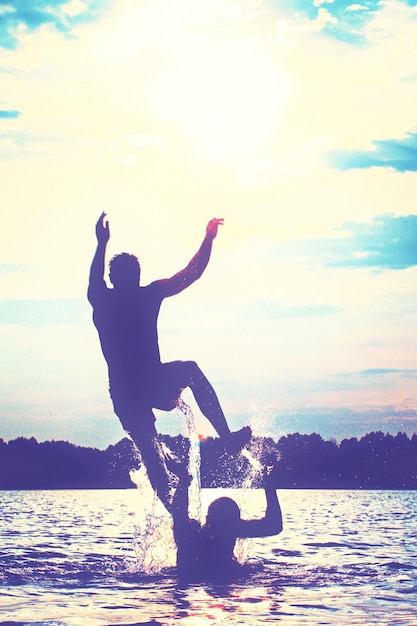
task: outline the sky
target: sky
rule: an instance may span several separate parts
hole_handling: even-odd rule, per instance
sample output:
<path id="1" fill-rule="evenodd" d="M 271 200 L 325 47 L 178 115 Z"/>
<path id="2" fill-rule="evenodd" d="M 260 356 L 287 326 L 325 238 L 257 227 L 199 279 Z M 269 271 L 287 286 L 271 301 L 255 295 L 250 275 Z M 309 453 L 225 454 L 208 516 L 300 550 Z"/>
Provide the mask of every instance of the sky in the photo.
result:
<path id="1" fill-rule="evenodd" d="M 126 251 L 139 255 L 143 284 L 172 275 L 184 267 L 198 249 L 211 217 L 224 217 L 207 270 L 197 283 L 162 305 L 159 324 L 161 360 L 195 359 L 215 387 L 232 430 L 249 423 L 255 435 L 277 438 L 292 432 L 313 433 L 339 441 L 374 431 L 415 433 L 417 429 L 417 313 L 415 303 L 417 276 L 417 1 L 271 0 L 0 0 L 0 207 L 0 438 L 35 437 L 103 448 L 124 436 L 108 395 L 107 373 L 86 296 L 89 268 L 96 244 L 94 228 L 101 211 L 107 212 L 111 233 L 107 256 Z M 157 412 L 157 429 L 172 434 L 186 431 L 182 414 Z M 187 393 L 201 435 L 215 434 Z"/>

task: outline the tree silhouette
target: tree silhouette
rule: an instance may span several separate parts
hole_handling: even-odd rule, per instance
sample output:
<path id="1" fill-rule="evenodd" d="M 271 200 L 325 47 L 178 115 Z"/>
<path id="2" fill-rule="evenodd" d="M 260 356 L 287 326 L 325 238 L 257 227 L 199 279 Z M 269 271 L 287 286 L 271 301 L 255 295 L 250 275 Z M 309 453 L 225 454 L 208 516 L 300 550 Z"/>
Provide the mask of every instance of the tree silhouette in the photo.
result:
<path id="1" fill-rule="evenodd" d="M 283 436 L 275 443 L 271 437 L 253 437 L 248 447 L 250 453 L 264 465 L 275 465 L 274 477 L 277 488 L 364 489 L 417 489 L 417 434 L 410 438 L 400 431 L 395 436 L 378 431 L 369 433 L 360 439 L 355 438 L 345 439 L 339 445 L 333 440 L 325 441 L 317 432 L 308 435 L 296 433 Z M 141 460 L 131 439 L 125 438 L 104 450 L 82 447 L 63 441 L 48 441 L 40 443 L 34 438 L 20 437 L 7 443 L 0 438 L 0 490 L 39 489 L 69 489 L 134 488 L 129 471 L 139 468 Z M 218 439 L 208 438 L 201 446 L 201 478 L 203 487 L 242 487 L 250 471 L 249 460 L 240 454 L 232 455 L 226 453 Z M 181 435 L 176 436 L 162 435 L 162 439 L 180 461 L 187 462 L 190 441 Z M 260 487 L 260 475 L 255 474 L 251 486 Z"/>
<path id="2" fill-rule="evenodd" d="M 15 489 L 78 489 L 125 488 L 134 486 L 129 477 L 129 470 L 138 467 L 132 443 L 127 439 L 123 440 L 115 446 L 111 446 L 105 451 L 92 448 L 79 447 L 64 441 L 55 441 L 39 443 L 33 437 L 29 439 L 20 437 L 6 444 L 1 440 L 0 446 L 0 489 L 6 490 Z"/>

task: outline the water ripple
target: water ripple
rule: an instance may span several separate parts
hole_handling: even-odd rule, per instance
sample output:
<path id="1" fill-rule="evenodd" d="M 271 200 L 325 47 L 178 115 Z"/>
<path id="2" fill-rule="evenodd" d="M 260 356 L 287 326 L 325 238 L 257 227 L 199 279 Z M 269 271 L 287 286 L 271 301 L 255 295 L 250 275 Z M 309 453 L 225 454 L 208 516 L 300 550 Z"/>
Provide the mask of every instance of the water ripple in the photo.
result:
<path id="1" fill-rule="evenodd" d="M 391 626 L 394 610 L 396 626 L 415 626 L 417 583 L 416 549 L 417 495 L 413 492 L 344 492 L 284 491 L 279 493 L 284 516 L 284 531 L 279 537 L 250 541 L 247 550 L 253 559 L 244 574 L 226 584 L 201 583 L 191 584 L 178 578 L 172 561 L 166 559 L 163 570 L 149 574 L 140 569 L 135 543 L 140 536 L 135 532 L 143 515 L 143 503 L 135 490 L 98 492 L 0 492 L 0 510 L 10 512 L 0 518 L 0 613 L 4 620 L 0 625 L 95 626 L 150 624 L 165 626 L 223 625 L 248 624 L 252 626 L 279 621 L 282 626 L 329 624 L 352 626 Z M 253 491 L 250 495 L 235 493 L 248 517 L 263 511 L 263 492 Z M 165 548 L 172 547 L 172 532 L 168 523 L 163 527 Z M 213 492 L 206 495 L 214 499 L 218 494 Z"/>

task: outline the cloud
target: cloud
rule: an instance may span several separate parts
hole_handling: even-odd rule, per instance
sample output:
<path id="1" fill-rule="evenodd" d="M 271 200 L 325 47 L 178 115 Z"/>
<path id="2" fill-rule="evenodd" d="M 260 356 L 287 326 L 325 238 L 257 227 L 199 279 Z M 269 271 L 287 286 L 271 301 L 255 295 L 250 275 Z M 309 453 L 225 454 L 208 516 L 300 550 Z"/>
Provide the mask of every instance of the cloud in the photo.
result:
<path id="1" fill-rule="evenodd" d="M 34 31 L 45 25 L 51 26 L 60 32 L 69 33 L 72 27 L 82 22 L 95 19 L 105 9 L 108 2 L 104 0 L 36 0 L 29 2 L 25 0 L 11 0 L 5 5 L 0 7 L 0 46 L 9 49 L 15 48 L 19 37 L 23 32 Z"/>
<path id="2" fill-rule="evenodd" d="M 392 168 L 400 172 L 413 171 L 417 171 L 417 132 L 410 132 L 402 139 L 374 140 L 372 143 L 374 148 L 370 150 L 355 150 L 351 151 L 347 150 L 334 152 L 330 153 L 330 163 L 335 167 L 342 170 L 355 169 L 362 169 L 374 167 L 387 167 Z"/>
<path id="3" fill-rule="evenodd" d="M 157 136 L 153 136 L 146 134 L 138 134 L 130 136 L 131 145 L 140 148 L 152 148 L 154 147 L 159 148 L 163 148 L 163 149 L 167 148 L 167 142 L 163 139 Z"/>
<path id="4" fill-rule="evenodd" d="M 26 267 L 22 265 L 9 263 L 0 262 L 0 276 L 7 276 L 11 274 L 14 274 L 23 270 L 26 270 Z"/>
<path id="5" fill-rule="evenodd" d="M 380 5 L 377 0 L 371 0 L 364 5 L 356 3 L 352 3 L 346 0 L 314 0 L 313 4 L 304 0 L 299 0 L 291 5 L 290 15 L 293 16 L 296 10 L 298 16 L 303 15 L 307 17 L 312 27 L 317 27 L 324 32 L 327 36 L 354 44 L 362 44 L 366 41 L 366 37 L 363 31 L 375 12 L 380 10 Z"/>
<path id="6" fill-rule="evenodd" d="M 314 0 L 313 5 L 319 7 L 324 4 L 331 4 L 335 1 L 333 0 Z"/>
<path id="7" fill-rule="evenodd" d="M 256 319 L 268 319 L 272 320 L 281 319 L 289 319 L 311 317 L 319 317 L 336 313 L 339 309 L 330 305 L 320 304 L 308 304 L 290 305 L 276 301 L 271 301 L 267 302 L 257 302 L 249 307 L 249 311 Z"/>
<path id="8" fill-rule="evenodd" d="M 359 376 L 366 376 L 373 377 L 378 376 L 383 376 L 395 374 L 406 377 L 411 377 L 415 378 L 417 375 L 417 370 L 411 369 L 380 368 L 379 368 L 373 368 L 367 369 L 359 372 Z"/>
<path id="9" fill-rule="evenodd" d="M 357 4 L 353 4 L 346 7 L 345 11 L 368 11 L 369 9 L 368 7 L 363 5 Z"/>
<path id="10" fill-rule="evenodd" d="M 339 442 L 346 438 L 354 436 L 359 438 L 372 431 L 381 431 L 395 435 L 398 432 L 405 432 L 410 436 L 417 431 L 417 413 L 414 408 L 399 410 L 392 406 L 383 407 L 365 408 L 358 410 L 345 407 L 336 408 L 320 407 L 302 409 L 287 413 L 276 409 L 276 416 L 271 429 L 274 436 L 295 432 L 309 434 L 313 432 L 320 433 L 324 439 L 334 438 Z"/>
<path id="11" fill-rule="evenodd" d="M 417 266 L 417 215 L 397 216 L 390 214 L 375 217 L 371 222 L 364 223 L 354 222 L 346 222 L 338 229 L 343 233 L 348 233 L 346 237 L 323 239 L 317 239 L 303 242 L 303 254 L 309 256 L 316 256 L 324 260 L 324 266 L 331 267 L 370 268 L 400 270 Z"/>

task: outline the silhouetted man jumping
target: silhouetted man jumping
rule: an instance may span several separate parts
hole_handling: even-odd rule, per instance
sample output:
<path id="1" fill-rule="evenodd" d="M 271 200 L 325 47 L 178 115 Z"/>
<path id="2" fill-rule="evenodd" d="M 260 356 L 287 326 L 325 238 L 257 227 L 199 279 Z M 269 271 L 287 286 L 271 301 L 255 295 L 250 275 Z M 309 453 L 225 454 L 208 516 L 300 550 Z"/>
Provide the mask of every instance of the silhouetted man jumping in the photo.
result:
<path id="1" fill-rule="evenodd" d="M 215 218 L 208 223 L 205 236 L 199 250 L 184 269 L 169 278 L 155 281 L 144 287 L 140 286 L 140 263 L 134 255 L 123 253 L 115 256 L 109 263 L 109 278 L 114 288 L 108 288 L 104 280 L 106 247 L 110 236 L 109 224 L 103 211 L 96 225 L 97 247 L 91 266 L 88 293 L 88 299 L 93 308 L 93 320 L 98 331 L 102 350 L 108 366 L 110 393 L 114 409 L 124 429 L 129 433 L 139 450 L 151 483 L 164 505 L 169 509 L 171 505 L 171 491 L 170 478 L 161 444 L 157 436 L 153 409 L 170 411 L 178 405 L 182 389 L 190 387 L 201 411 L 210 422 L 228 449 L 238 451 L 250 440 L 251 432 L 249 426 L 231 434 L 215 391 L 196 363 L 192 361 L 177 361 L 161 364 L 158 340 L 157 321 L 162 299 L 179 293 L 188 287 L 200 277 L 208 264 L 214 239 L 223 220 Z"/>

